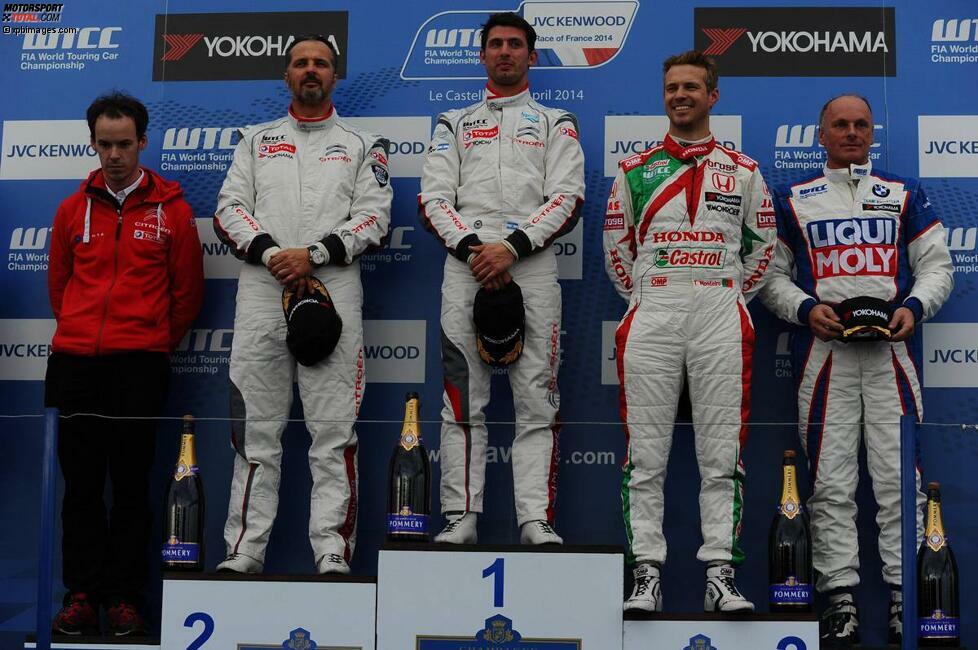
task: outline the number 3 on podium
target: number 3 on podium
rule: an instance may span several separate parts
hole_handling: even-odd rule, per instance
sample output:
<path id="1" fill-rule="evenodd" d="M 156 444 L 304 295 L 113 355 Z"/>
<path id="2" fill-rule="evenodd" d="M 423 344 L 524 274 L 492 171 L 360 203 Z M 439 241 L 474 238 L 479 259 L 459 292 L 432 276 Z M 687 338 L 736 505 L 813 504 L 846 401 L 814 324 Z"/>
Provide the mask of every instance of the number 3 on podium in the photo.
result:
<path id="1" fill-rule="evenodd" d="M 497 558 L 492 564 L 484 569 L 482 573 L 483 579 L 494 575 L 494 583 L 493 581 L 494 590 L 493 599 L 494 607 L 500 608 L 504 607 L 504 593 L 505 563 L 504 558 Z"/>

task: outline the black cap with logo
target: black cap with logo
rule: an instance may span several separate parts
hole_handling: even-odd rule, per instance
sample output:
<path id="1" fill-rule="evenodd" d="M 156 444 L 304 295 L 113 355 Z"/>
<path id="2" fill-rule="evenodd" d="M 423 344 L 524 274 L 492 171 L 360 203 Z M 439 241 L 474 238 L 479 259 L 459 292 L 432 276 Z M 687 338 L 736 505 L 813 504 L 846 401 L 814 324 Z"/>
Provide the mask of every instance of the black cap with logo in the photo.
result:
<path id="1" fill-rule="evenodd" d="M 342 321 L 324 284 L 316 278 L 312 277 L 308 280 L 311 286 L 300 299 L 292 289 L 287 287 L 283 290 L 282 301 L 288 331 L 286 342 L 291 353 L 298 362 L 305 366 L 315 365 L 330 355 L 338 343 L 342 329 Z"/>
<path id="2" fill-rule="evenodd" d="M 477 348 L 481 359 L 487 364 L 499 367 L 507 366 L 518 360 L 522 353 L 525 330 L 525 311 L 522 292 L 516 281 L 511 281 L 502 288 L 490 291 L 481 287 L 475 297 L 473 309 Z"/>
<path id="3" fill-rule="evenodd" d="M 834 307 L 844 329 L 840 340 L 847 342 L 859 342 L 889 340 L 891 334 L 889 323 L 892 317 L 892 308 L 888 301 L 868 296 L 860 296 L 845 300 Z"/>

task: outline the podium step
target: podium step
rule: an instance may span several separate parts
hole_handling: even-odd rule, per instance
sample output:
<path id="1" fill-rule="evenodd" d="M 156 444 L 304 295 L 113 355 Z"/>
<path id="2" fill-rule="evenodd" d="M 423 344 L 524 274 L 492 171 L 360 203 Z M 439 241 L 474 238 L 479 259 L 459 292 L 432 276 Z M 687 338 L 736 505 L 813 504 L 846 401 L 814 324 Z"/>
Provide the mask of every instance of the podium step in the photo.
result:
<path id="1" fill-rule="evenodd" d="M 161 648 L 159 637 L 122 637 L 53 635 L 51 646 L 52 650 L 157 650 Z M 25 650 L 33 650 L 37 648 L 36 634 L 29 634 L 26 638 L 23 646 Z"/>

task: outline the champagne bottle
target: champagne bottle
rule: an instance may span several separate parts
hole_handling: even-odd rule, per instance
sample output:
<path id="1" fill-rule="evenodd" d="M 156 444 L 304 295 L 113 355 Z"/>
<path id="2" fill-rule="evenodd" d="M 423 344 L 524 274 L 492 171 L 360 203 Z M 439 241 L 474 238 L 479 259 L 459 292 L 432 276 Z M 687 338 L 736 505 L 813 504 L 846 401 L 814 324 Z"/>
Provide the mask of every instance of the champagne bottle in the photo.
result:
<path id="1" fill-rule="evenodd" d="M 167 486 L 164 514 L 162 561 L 164 570 L 202 571 L 204 563 L 204 535 L 205 509 L 203 484 L 197 467 L 194 443 L 194 419 L 190 414 L 183 417 L 180 451 L 176 466 Z"/>
<path id="2" fill-rule="evenodd" d="M 771 612 L 808 612 L 812 611 L 813 595 L 812 547 L 809 520 L 799 495 L 797 480 L 794 450 L 786 450 L 783 459 L 783 486 L 778 511 L 772 522 L 769 535 L 769 603 Z"/>
<path id="3" fill-rule="evenodd" d="M 917 559 L 918 589 L 918 637 L 921 646 L 958 646 L 960 642 L 958 573 L 954 555 L 945 536 L 942 515 L 940 488 L 939 482 L 928 483 L 928 496 L 924 539 L 919 549 Z"/>
<path id="4" fill-rule="evenodd" d="M 421 441 L 419 418 L 419 395 L 411 391 L 406 397 L 405 413 L 399 441 L 394 450 L 389 467 L 389 483 L 387 537 L 390 541 L 427 541 L 429 537 L 430 491 L 430 468 L 427 453 Z"/>

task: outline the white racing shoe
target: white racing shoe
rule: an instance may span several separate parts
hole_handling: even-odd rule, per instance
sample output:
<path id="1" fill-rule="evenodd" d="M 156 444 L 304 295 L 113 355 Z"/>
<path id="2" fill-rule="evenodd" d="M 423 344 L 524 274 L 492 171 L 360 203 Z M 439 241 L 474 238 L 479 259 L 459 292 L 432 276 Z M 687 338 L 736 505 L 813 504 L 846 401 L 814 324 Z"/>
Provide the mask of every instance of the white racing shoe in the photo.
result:
<path id="1" fill-rule="evenodd" d="M 447 525 L 435 536 L 434 541 L 439 543 L 462 544 L 475 544 L 477 541 L 477 513 L 473 512 L 451 512 L 446 514 L 448 521 Z"/>
<path id="2" fill-rule="evenodd" d="M 624 603 L 623 607 L 624 611 L 635 610 L 650 612 L 662 612 L 663 604 L 661 590 L 660 571 L 659 567 L 646 561 L 636 565 L 633 571 L 633 590 L 631 595 Z"/>
<path id="3" fill-rule="evenodd" d="M 562 545 L 563 541 L 548 522 L 544 520 L 533 520 L 523 524 L 521 528 L 521 543 L 527 545 L 543 545 L 547 544 Z"/>
<path id="4" fill-rule="evenodd" d="M 706 612 L 746 613 L 754 611 L 754 605 L 739 592 L 735 583 L 735 569 L 729 564 L 708 565 L 706 576 L 706 588 L 704 602 L 704 608 Z"/>
<path id="5" fill-rule="evenodd" d="M 231 553 L 221 562 L 217 565 L 216 570 L 219 572 L 231 572 L 245 574 L 260 574 L 263 570 L 263 564 L 256 559 L 240 553 Z"/>
<path id="6" fill-rule="evenodd" d="M 341 555 L 334 554 L 326 554 L 317 561 L 317 570 L 319 574 L 341 574 L 345 575 L 350 573 L 350 568 L 348 564 Z"/>

